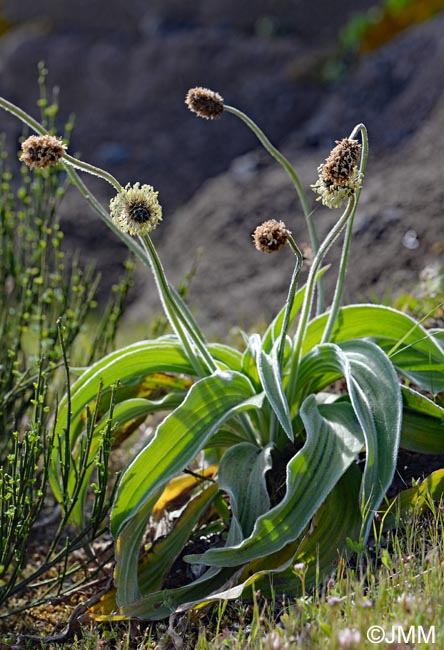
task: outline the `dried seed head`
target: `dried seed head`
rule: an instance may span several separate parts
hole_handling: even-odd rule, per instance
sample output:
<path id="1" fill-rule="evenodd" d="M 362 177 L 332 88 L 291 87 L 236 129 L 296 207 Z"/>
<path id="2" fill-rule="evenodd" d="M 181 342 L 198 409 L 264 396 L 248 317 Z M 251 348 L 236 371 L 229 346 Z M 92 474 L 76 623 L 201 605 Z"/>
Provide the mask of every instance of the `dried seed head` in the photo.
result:
<path id="1" fill-rule="evenodd" d="M 126 232 L 132 235 L 140 235 L 147 234 L 155 229 L 157 225 L 162 219 L 162 209 L 158 200 L 158 192 L 154 191 L 153 187 L 149 185 L 141 185 L 137 183 L 132 186 L 129 184 L 110 201 L 110 210 L 112 219 L 122 232 Z"/>
<path id="2" fill-rule="evenodd" d="M 345 138 L 341 141 L 336 141 L 337 146 L 332 149 L 323 167 L 322 173 L 326 182 L 330 182 L 334 185 L 338 186 L 342 186 L 346 185 L 353 174 L 359 162 L 361 153 L 361 145 L 355 140 Z"/>
<path id="3" fill-rule="evenodd" d="M 208 89 L 200 87 L 195 87 L 188 91 L 185 102 L 189 109 L 201 117 L 207 119 L 215 119 L 220 117 L 224 109 L 223 99 L 221 95 L 218 93 Z"/>
<path id="4" fill-rule="evenodd" d="M 22 152 L 19 159 L 32 169 L 36 168 L 41 169 L 53 166 L 59 162 L 63 155 L 67 147 L 56 137 L 49 135 L 38 136 L 33 134 L 22 143 Z"/>
<path id="5" fill-rule="evenodd" d="M 361 152 L 361 146 L 357 141 L 345 138 L 341 141 L 337 141 L 337 146 L 333 148 L 326 160 L 326 162 L 318 167 L 319 179 L 311 188 L 320 195 L 319 199 L 325 205 L 331 208 L 340 207 L 343 201 L 351 197 L 359 188 L 361 184 L 362 178 L 358 168 Z"/>
<path id="6" fill-rule="evenodd" d="M 291 232 L 286 227 L 284 222 L 275 220 L 274 219 L 265 222 L 258 226 L 252 235 L 256 249 L 263 252 L 270 253 L 280 250 L 286 243 Z"/>

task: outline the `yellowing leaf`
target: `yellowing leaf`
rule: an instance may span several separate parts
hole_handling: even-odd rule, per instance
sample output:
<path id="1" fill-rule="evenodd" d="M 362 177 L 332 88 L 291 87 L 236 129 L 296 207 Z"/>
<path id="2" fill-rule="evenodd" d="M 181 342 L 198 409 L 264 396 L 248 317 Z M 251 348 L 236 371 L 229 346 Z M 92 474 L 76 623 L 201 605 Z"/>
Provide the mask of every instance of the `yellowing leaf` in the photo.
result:
<path id="1" fill-rule="evenodd" d="M 155 520 L 159 520 L 163 515 L 165 510 L 180 506 L 182 502 L 186 499 L 191 491 L 204 480 L 211 478 L 217 473 L 218 465 L 212 465 L 195 473 L 195 475 L 185 474 L 177 477 L 171 480 L 164 490 L 161 496 L 154 506 L 152 515 Z"/>

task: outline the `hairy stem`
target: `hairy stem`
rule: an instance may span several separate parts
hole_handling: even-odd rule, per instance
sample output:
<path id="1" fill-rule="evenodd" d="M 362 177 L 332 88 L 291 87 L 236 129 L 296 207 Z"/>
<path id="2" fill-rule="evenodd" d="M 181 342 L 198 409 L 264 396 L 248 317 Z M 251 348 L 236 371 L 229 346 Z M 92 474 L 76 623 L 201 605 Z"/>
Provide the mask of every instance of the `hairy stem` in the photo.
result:
<path id="1" fill-rule="evenodd" d="M 310 269 L 307 281 L 305 294 L 298 326 L 294 341 L 292 355 L 292 361 L 287 394 L 289 398 L 290 403 L 293 403 L 296 391 L 298 371 L 302 349 L 304 339 L 313 301 L 316 281 L 316 275 L 324 258 L 331 247 L 346 226 L 352 212 L 354 205 L 354 197 L 351 197 L 347 206 L 343 214 L 330 231 L 321 245 Z"/>
<path id="2" fill-rule="evenodd" d="M 75 168 L 91 174 L 103 179 L 109 183 L 115 188 L 117 192 L 121 192 L 123 188 L 117 180 L 111 174 L 106 171 L 94 166 L 90 164 L 77 159 L 66 153 L 64 153 L 62 159 L 65 165 L 69 165 Z"/>
<path id="3" fill-rule="evenodd" d="M 354 139 L 359 132 L 361 133 L 362 145 L 360 165 L 359 169 L 361 181 L 360 186 L 355 195 L 355 199 L 353 208 L 346 229 L 342 251 L 338 277 L 336 284 L 335 291 L 326 326 L 322 338 L 321 343 L 329 342 L 334 328 L 341 303 L 349 253 L 354 220 L 361 190 L 362 182 L 365 173 L 368 154 L 368 141 L 367 130 L 364 124 L 359 124 L 354 129 L 348 139 Z"/>
<path id="4" fill-rule="evenodd" d="M 319 242 L 309 206 L 307 196 L 304 190 L 301 182 L 293 167 L 286 157 L 272 144 L 255 122 L 244 113 L 238 109 L 231 106 L 224 105 L 224 110 L 234 115 L 242 120 L 253 132 L 267 151 L 284 169 L 292 181 L 297 192 L 306 221 L 313 250 L 315 255 L 319 249 Z M 318 304 L 317 310 L 320 314 L 323 308 L 324 296 L 323 279 L 318 279 Z"/>
<path id="5" fill-rule="evenodd" d="M 283 361 L 287 331 L 289 326 L 290 317 L 298 285 L 298 281 L 303 262 L 303 257 L 302 253 L 291 235 L 289 235 L 288 242 L 296 257 L 296 262 L 291 281 L 285 308 L 284 318 L 282 328 L 281 336 L 278 353 L 278 359 L 280 367 L 283 368 Z"/>

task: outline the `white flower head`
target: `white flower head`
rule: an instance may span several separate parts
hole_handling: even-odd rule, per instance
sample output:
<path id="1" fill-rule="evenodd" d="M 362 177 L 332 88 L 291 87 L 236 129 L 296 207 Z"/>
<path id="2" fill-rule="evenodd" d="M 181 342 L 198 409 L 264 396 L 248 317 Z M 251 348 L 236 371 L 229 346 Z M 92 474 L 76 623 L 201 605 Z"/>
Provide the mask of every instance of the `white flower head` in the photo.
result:
<path id="1" fill-rule="evenodd" d="M 147 234 L 153 231 L 162 219 L 162 208 L 158 200 L 158 192 L 154 191 L 153 187 L 145 184 L 141 186 L 138 182 L 131 186 L 130 183 L 116 195 L 110 202 L 110 211 L 113 222 L 118 226 L 121 231 L 134 235 L 142 235 Z"/>

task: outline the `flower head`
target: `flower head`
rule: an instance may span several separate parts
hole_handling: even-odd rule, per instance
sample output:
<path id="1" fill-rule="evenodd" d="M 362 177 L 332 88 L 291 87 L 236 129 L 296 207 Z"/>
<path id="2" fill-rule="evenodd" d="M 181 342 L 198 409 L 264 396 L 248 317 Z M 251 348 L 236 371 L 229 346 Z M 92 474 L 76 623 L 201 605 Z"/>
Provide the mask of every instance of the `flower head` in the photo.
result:
<path id="1" fill-rule="evenodd" d="M 118 226 L 121 231 L 126 232 L 132 235 L 140 235 L 147 234 L 155 229 L 159 221 L 162 221 L 162 209 L 158 200 L 158 192 L 154 191 L 153 187 L 145 184 L 141 186 L 139 182 L 132 186 L 129 184 L 116 195 L 110 202 L 110 210 L 113 222 Z"/>
<path id="2" fill-rule="evenodd" d="M 318 200 L 321 200 L 323 204 L 331 208 L 340 207 L 344 200 L 351 197 L 359 188 L 361 184 L 362 178 L 358 168 L 361 152 L 361 145 L 355 140 L 345 138 L 340 141 L 336 141 L 336 146 L 332 150 L 324 163 L 318 167 L 319 177 L 318 181 L 310 187 L 319 194 Z"/>
<path id="3" fill-rule="evenodd" d="M 188 91 L 185 102 L 189 109 L 201 117 L 207 119 L 215 119 L 220 117 L 224 109 L 223 97 L 217 92 L 201 87 L 195 87 Z"/>
<path id="4" fill-rule="evenodd" d="M 49 135 L 38 136 L 33 134 L 22 143 L 22 152 L 19 159 L 32 169 L 36 168 L 41 169 L 57 164 L 64 154 L 67 147 L 56 137 Z"/>
<path id="5" fill-rule="evenodd" d="M 257 227 L 252 235 L 256 249 L 263 252 L 270 253 L 280 250 L 287 242 L 290 232 L 286 227 L 284 222 L 272 219 L 263 223 Z"/>

